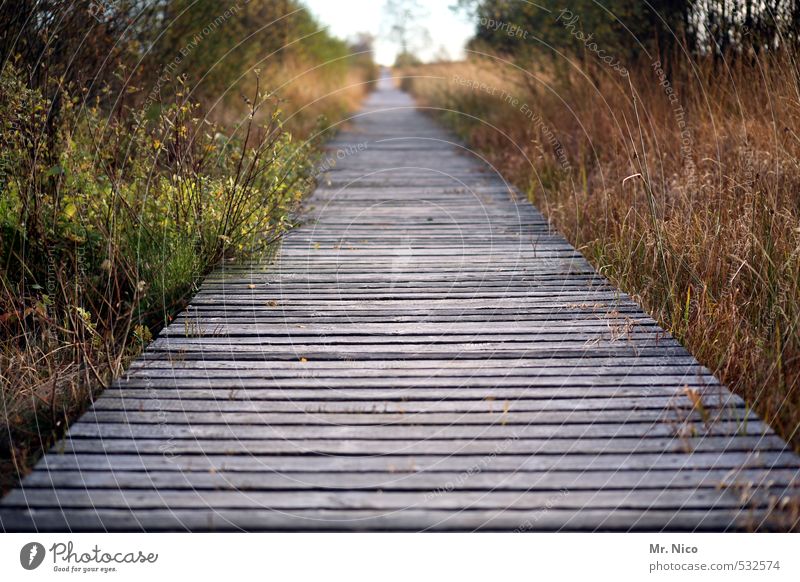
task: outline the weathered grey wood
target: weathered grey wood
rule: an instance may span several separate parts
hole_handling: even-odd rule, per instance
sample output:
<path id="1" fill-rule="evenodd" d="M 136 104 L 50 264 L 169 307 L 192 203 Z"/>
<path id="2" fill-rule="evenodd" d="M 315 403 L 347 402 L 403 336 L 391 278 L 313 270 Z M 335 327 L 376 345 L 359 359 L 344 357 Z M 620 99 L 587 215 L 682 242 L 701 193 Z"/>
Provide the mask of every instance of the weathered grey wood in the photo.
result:
<path id="1" fill-rule="evenodd" d="M 781 511 L 781 499 L 796 495 L 800 459 L 738 397 L 730 393 L 625 293 L 612 287 L 520 194 L 456 140 L 411 106 L 410 99 L 384 82 L 353 121 L 353 129 L 336 136 L 327 149 L 363 144 L 322 176 L 300 222 L 271 262 L 224 263 L 204 281 L 195 297 L 128 370 L 42 459 L 33 473 L 0 503 L 0 528 L 11 531 L 354 530 L 704 530 L 789 529 L 798 516 Z"/>
<path id="2" fill-rule="evenodd" d="M 561 364 L 557 361 L 547 361 L 545 366 L 522 366 L 513 361 L 502 367 L 498 366 L 429 367 L 409 368 L 390 365 L 372 368 L 356 367 L 340 368 L 325 365 L 339 362 L 305 362 L 295 367 L 281 367 L 270 362 L 249 362 L 240 366 L 232 366 L 226 361 L 217 361 L 213 370 L 208 365 L 195 362 L 177 362 L 172 365 L 140 365 L 130 370 L 127 377 L 163 377 L 163 369 L 169 369 L 171 377 L 192 377 L 199 374 L 203 377 L 286 377 L 290 378 L 305 377 L 385 378 L 389 370 L 394 377 L 458 377 L 563 376 L 566 368 L 575 375 L 604 376 L 661 376 L 666 375 L 695 376 L 710 376 L 704 367 L 691 364 L 639 365 L 633 369 L 624 365 L 599 365 L 595 367 Z"/>
<path id="3" fill-rule="evenodd" d="M 520 387 L 529 390 L 520 394 L 534 394 L 533 389 L 542 386 L 562 386 L 569 387 L 588 386 L 594 389 L 602 387 L 648 386 L 673 386 L 677 384 L 692 387 L 714 385 L 713 379 L 696 375 L 650 376 L 619 376 L 577 375 L 568 379 L 562 376 L 542 377 L 492 377 L 488 379 L 480 377 L 454 378 L 424 378 L 420 379 L 394 378 L 390 382 L 393 389 L 412 388 L 454 388 L 463 389 L 476 388 L 481 389 L 505 387 Z M 387 384 L 386 378 L 378 377 L 374 379 L 318 378 L 305 374 L 299 373 L 296 378 L 270 379 L 264 378 L 265 374 L 260 377 L 237 376 L 228 374 L 224 376 L 210 375 L 203 379 L 212 381 L 211 386 L 244 388 L 271 387 L 286 389 L 297 388 L 307 389 L 318 388 L 328 389 L 337 388 L 347 389 L 366 388 L 378 389 Z M 203 385 L 191 376 L 183 377 L 177 375 L 169 385 L 173 387 Z M 129 390 L 143 384 L 130 381 L 124 385 Z M 144 384 L 144 388 L 159 387 L 158 380 Z M 685 400 L 674 404 L 686 404 Z"/>
<path id="4" fill-rule="evenodd" d="M 493 458 L 501 451 L 511 454 L 538 454 L 561 455 L 570 453 L 591 455 L 681 452 L 688 454 L 694 452 L 718 452 L 785 451 L 787 445 L 776 436 L 690 436 L 685 437 L 653 438 L 632 437 L 565 439 L 542 438 L 538 439 L 516 439 L 512 438 L 476 439 L 379 440 L 289 439 L 283 438 L 255 440 L 227 439 L 213 439 L 209 440 L 160 438 L 121 439 L 69 438 L 57 444 L 50 454 L 95 453 L 115 454 L 122 453 L 160 454 L 168 456 L 183 455 L 232 454 L 378 455 L 478 454 Z"/>
<path id="5" fill-rule="evenodd" d="M 680 421 L 671 427 L 666 417 L 663 422 L 645 421 L 638 423 L 616 423 L 607 425 L 596 423 L 547 425 L 504 425 L 500 424 L 477 426 L 454 425 L 442 426 L 411 426 L 381 425 L 377 427 L 357 425 L 337 426 L 297 425 L 236 425 L 230 424 L 212 425 L 198 424 L 194 425 L 164 424 L 145 425 L 126 423 L 77 423 L 69 433 L 75 438 L 137 439 L 142 438 L 187 439 L 196 440 L 277 438 L 298 440 L 318 438 L 336 440 L 361 440 L 375 438 L 386 440 L 413 439 L 417 440 L 440 439 L 573 439 L 577 442 L 584 438 L 655 437 L 670 437 L 680 433 Z M 706 427 L 698 422 L 687 427 L 693 434 L 723 436 L 764 434 L 764 427 L 758 423 L 729 421 L 727 417 Z"/>
<path id="6" fill-rule="evenodd" d="M 350 374 L 359 375 L 363 372 L 382 372 L 386 370 L 417 372 L 427 374 L 439 372 L 443 375 L 458 375 L 459 370 L 471 373 L 483 370 L 495 370 L 491 373 L 499 375 L 508 370 L 534 368 L 529 375 L 535 375 L 554 368 L 570 368 L 586 366 L 599 370 L 612 370 L 620 367 L 635 373 L 639 367 L 660 366 L 678 366 L 699 367 L 695 359 L 685 353 L 681 356 L 673 356 L 669 358 L 641 356 L 629 358 L 611 358 L 595 356 L 590 352 L 579 358 L 559 357 L 536 358 L 532 357 L 512 359 L 479 358 L 472 360 L 465 359 L 427 360 L 420 361 L 396 360 L 374 361 L 367 363 L 359 361 L 333 360 L 300 362 L 296 361 L 256 361 L 240 363 L 223 360 L 215 361 L 212 369 L 223 369 L 228 367 L 244 370 L 253 369 L 307 371 L 320 370 L 331 371 L 342 370 Z M 161 364 L 140 359 L 132 362 L 130 369 L 149 370 L 165 367 L 171 370 L 186 368 L 199 368 L 210 369 L 208 365 L 190 361 Z"/>
<path id="7" fill-rule="evenodd" d="M 219 471 L 289 471 L 302 472 L 335 471 L 373 471 L 396 474 L 430 471 L 463 471 L 486 465 L 484 456 L 455 454 L 446 456 L 434 455 L 327 456 L 279 455 L 180 455 L 172 456 L 140 454 L 119 454 L 112 457 L 101 454 L 78 454 L 74 455 L 51 455 L 46 459 L 49 471 L 174 471 L 183 473 Z M 494 471 L 613 471 L 630 469 L 667 471 L 677 469 L 712 469 L 779 468 L 792 469 L 797 459 L 793 453 L 777 451 L 731 452 L 660 453 L 608 454 L 587 457 L 580 453 L 556 455 L 535 454 L 519 455 L 501 453 L 494 457 L 490 468 Z"/>
<path id="8" fill-rule="evenodd" d="M 120 398 L 110 394 L 97 401 L 89 414 L 110 411 L 149 412 L 204 412 L 217 415 L 222 412 L 297 413 L 307 414 L 326 413 L 395 414 L 409 414 L 442 412 L 481 413 L 505 411 L 524 412 L 557 411 L 611 411 L 622 410 L 631 413 L 638 411 L 657 411 L 663 415 L 675 402 L 674 398 L 664 397 L 632 398 L 586 398 L 487 400 L 482 398 L 468 399 L 458 399 L 383 401 L 379 402 L 351 400 L 310 401 L 281 399 L 275 400 L 190 400 L 177 397 L 154 399 L 146 396 L 139 399 L 130 397 Z M 704 406 L 715 415 L 720 407 L 727 412 L 738 410 L 734 403 L 707 396 L 703 398 Z M 675 417 L 691 411 L 675 408 Z"/>
<path id="9" fill-rule="evenodd" d="M 613 373 L 583 373 L 579 370 L 568 380 L 557 374 L 545 374 L 532 378 L 520 372 L 505 374 L 501 377 L 479 374 L 450 377 L 432 375 L 405 377 L 400 373 L 390 381 L 394 388 L 480 388 L 488 386 L 493 388 L 506 387 L 569 386 L 615 387 L 648 385 L 653 387 L 682 384 L 686 387 L 703 387 L 717 384 L 712 377 L 697 373 L 677 374 L 651 374 L 625 375 L 624 371 Z M 366 378 L 357 377 L 349 378 L 345 375 L 333 376 L 310 371 L 276 375 L 252 370 L 245 370 L 239 376 L 234 372 L 216 370 L 210 366 L 207 374 L 177 370 L 170 379 L 175 381 L 171 386 L 191 386 L 196 379 L 219 380 L 218 387 L 264 388 L 380 388 L 386 385 L 386 371 L 383 377 L 377 374 Z M 130 377 L 125 387 L 129 389 L 143 385 L 134 378 L 147 378 L 146 387 L 158 387 L 158 380 L 163 380 L 164 372 Z M 567 380 L 569 384 L 561 384 Z"/>
<path id="10" fill-rule="evenodd" d="M 23 500 L 36 501 L 42 505 L 69 507 L 84 506 L 114 507 L 117 503 L 170 506 L 169 499 L 184 500 L 182 505 L 202 505 L 208 499 L 226 499 L 241 502 L 241 492 L 251 492 L 247 501 L 255 506 L 269 506 L 274 491 L 422 491 L 421 501 L 440 492 L 463 490 L 532 492 L 537 491 L 599 491 L 625 489 L 631 498 L 641 490 L 664 490 L 665 472 L 646 470 L 604 471 L 522 472 L 481 471 L 479 466 L 471 473 L 464 474 L 470 467 L 458 472 L 389 473 L 385 472 L 274 472 L 268 471 L 187 473 L 151 471 L 146 473 L 117 471 L 113 472 L 61 471 L 32 476 L 25 492 L 14 493 L 8 501 L 18 503 Z M 669 489 L 706 489 L 717 490 L 738 485 L 755 487 L 768 481 L 777 488 L 784 489 L 794 480 L 794 470 L 770 469 L 719 469 L 683 470 L 669 474 Z M 121 493 L 119 489 L 136 490 L 135 494 Z M 200 500 L 194 494 L 200 491 L 207 491 Z"/>
<path id="11" fill-rule="evenodd" d="M 381 402 L 416 400 L 438 401 L 445 400 L 512 401 L 523 399 L 536 399 L 540 401 L 567 400 L 584 400 L 596 398 L 613 398 L 620 401 L 641 396 L 669 398 L 666 410 L 682 410 L 693 407 L 687 400 L 682 385 L 658 387 L 639 385 L 627 387 L 605 387 L 589 386 L 581 388 L 568 387 L 524 388 L 466 388 L 458 387 L 446 389 L 427 388 L 343 389 L 319 388 L 315 389 L 247 388 L 236 382 L 189 380 L 171 383 L 167 380 L 159 384 L 147 383 L 126 389 L 111 389 L 105 393 L 137 404 L 143 399 L 162 401 L 166 399 L 226 401 L 314 401 L 322 403 L 346 400 L 358 400 L 362 402 Z M 734 407 L 739 403 L 738 399 L 724 399 Z"/>
<path id="12" fill-rule="evenodd" d="M 669 509 L 591 509 L 591 503 L 584 509 L 573 510 L 547 509 L 546 505 L 530 510 L 501 509 L 473 510 L 466 506 L 456 510 L 445 510 L 406 508 L 401 511 L 346 509 L 279 510 L 252 508 L 244 510 L 212 509 L 207 507 L 197 510 L 118 510 L 102 508 L 75 510 L 52 509 L 8 510 L 0 514 L 0 523 L 8 531 L 108 531 L 295 531 L 299 530 L 332 531 L 579 531 L 717 531 L 767 529 L 786 529 L 794 525 L 780 515 L 746 507 L 738 511 L 726 510 L 716 511 L 687 509 L 682 504 Z"/>
<path id="13" fill-rule="evenodd" d="M 300 411 L 272 413 L 265 412 L 253 413 L 240 412 L 225 418 L 226 426 L 237 425 L 320 425 L 379 425 L 388 426 L 431 425 L 446 426 L 458 424 L 472 426 L 499 424 L 513 426 L 533 424 L 582 424 L 603 423 L 607 424 L 644 423 L 670 420 L 670 415 L 662 410 L 587 411 L 516 413 L 502 411 L 495 412 L 447 413 L 382 413 L 361 411 L 342 413 Z M 129 410 L 116 412 L 95 410 L 88 412 L 84 420 L 100 424 L 119 423 L 150 425 L 166 422 L 172 425 L 204 425 L 220 423 L 220 412 L 169 412 L 163 409 L 156 418 L 151 411 L 135 411 Z M 692 425 L 704 423 L 703 415 L 696 411 L 676 412 L 673 418 L 676 422 Z M 755 422 L 758 417 L 746 410 L 736 412 L 735 420 Z M 726 408 L 722 414 L 729 418 L 735 414 Z"/>

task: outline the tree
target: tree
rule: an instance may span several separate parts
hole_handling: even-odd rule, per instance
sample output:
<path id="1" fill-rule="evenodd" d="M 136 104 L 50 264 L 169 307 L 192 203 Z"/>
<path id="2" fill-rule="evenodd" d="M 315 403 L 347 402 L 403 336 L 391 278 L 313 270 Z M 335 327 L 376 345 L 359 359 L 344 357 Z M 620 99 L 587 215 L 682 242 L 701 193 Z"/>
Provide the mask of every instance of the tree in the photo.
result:
<path id="1" fill-rule="evenodd" d="M 384 9 L 384 14 L 390 23 L 389 32 L 389 37 L 400 46 L 397 58 L 398 62 L 403 61 L 412 61 L 419 60 L 412 55 L 420 49 L 419 44 L 428 44 L 430 40 L 430 35 L 427 29 L 419 23 L 430 14 L 417 0 L 387 0 Z"/>
<path id="2" fill-rule="evenodd" d="M 730 59 L 749 53 L 756 56 L 760 51 L 797 48 L 800 28 L 800 0 L 767 0 L 763 2 L 730 0 L 651 0 L 644 2 L 629 0 L 572 0 L 566 9 L 563 3 L 555 0 L 538 0 L 534 3 L 522 0 L 458 0 L 457 8 L 471 15 L 477 24 L 471 47 L 483 47 L 512 56 L 522 61 L 530 60 L 534 53 L 556 57 L 559 53 L 576 60 L 591 62 L 599 53 L 590 47 L 602 48 L 604 55 L 612 54 L 629 68 L 641 60 L 648 62 L 660 61 L 663 69 L 671 78 L 674 67 L 688 55 Z M 507 34 L 511 25 L 526 32 L 524 36 Z"/>

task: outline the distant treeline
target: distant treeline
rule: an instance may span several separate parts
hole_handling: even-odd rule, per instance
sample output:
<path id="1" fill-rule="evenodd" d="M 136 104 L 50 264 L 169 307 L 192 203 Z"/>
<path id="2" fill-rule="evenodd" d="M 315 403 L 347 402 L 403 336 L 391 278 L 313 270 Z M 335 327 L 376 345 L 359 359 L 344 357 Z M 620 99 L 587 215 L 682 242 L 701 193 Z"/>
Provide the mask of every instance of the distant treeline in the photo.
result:
<path id="1" fill-rule="evenodd" d="M 532 2 L 521 0 L 460 0 L 461 7 L 472 11 L 478 24 L 471 48 L 479 50 L 482 45 L 507 53 L 528 56 L 533 51 L 554 56 L 563 53 L 578 59 L 595 56 L 598 51 L 620 61 L 631 64 L 646 59 L 649 63 L 659 59 L 668 73 L 678 61 L 693 57 L 712 57 L 716 59 L 756 58 L 764 50 L 796 49 L 800 43 L 800 3 L 796 0 L 667 0 L 663 1 L 617 0 L 575 0 L 566 4 L 555 0 L 539 0 Z"/>
<path id="2" fill-rule="evenodd" d="M 120 107 L 133 101 L 149 104 L 170 96 L 180 75 L 189 73 L 193 94 L 198 98 L 239 98 L 244 91 L 242 82 L 253 70 L 270 71 L 287 61 L 332 76 L 341 76 L 355 62 L 364 67 L 372 67 L 369 46 L 350 47 L 342 40 L 332 37 L 297 0 L 237 0 L 224 2 L 210 0 L 5 0 L 0 11 L 0 65 L 12 63 L 27 75 L 29 85 L 55 100 L 51 115 L 58 115 L 58 89 L 80 88 L 86 99 L 100 98 Z M 266 85 L 273 89 L 275 84 L 266 79 Z"/>

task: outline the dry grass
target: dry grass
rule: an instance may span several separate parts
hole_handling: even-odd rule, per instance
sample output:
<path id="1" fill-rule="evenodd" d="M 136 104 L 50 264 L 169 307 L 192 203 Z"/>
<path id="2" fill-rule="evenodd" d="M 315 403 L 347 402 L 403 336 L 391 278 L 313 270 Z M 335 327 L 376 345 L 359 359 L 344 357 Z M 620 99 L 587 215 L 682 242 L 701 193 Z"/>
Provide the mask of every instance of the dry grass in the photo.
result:
<path id="1" fill-rule="evenodd" d="M 641 66 L 627 78 L 608 70 L 524 69 L 490 56 L 482 60 L 424 66 L 404 71 L 403 85 L 455 129 L 523 190 L 561 232 L 615 283 L 635 297 L 704 364 L 756 409 L 796 449 L 800 448 L 800 331 L 800 107 L 798 75 L 792 65 L 777 57 L 763 58 L 754 66 L 742 63 L 714 68 L 710 63 L 695 63 L 666 85 L 652 66 Z M 456 78 L 485 83 L 488 88 L 469 86 Z M 503 99 L 503 92 L 519 100 L 515 103 Z"/>
<path id="2" fill-rule="evenodd" d="M 331 126 L 335 132 L 338 128 L 337 124 L 350 113 L 356 110 L 366 94 L 370 91 L 377 76 L 377 69 L 370 62 L 350 67 L 346 71 L 330 70 L 326 66 L 288 58 L 284 62 L 269 66 L 260 72 L 260 77 L 269 83 L 270 88 L 280 100 L 285 126 L 294 134 L 301 136 L 316 136 L 320 132 Z M 224 126 L 234 126 L 242 122 L 243 109 L 239 104 L 240 95 L 252 94 L 252 74 L 227 91 L 226 97 L 215 103 L 210 103 L 209 119 Z"/>

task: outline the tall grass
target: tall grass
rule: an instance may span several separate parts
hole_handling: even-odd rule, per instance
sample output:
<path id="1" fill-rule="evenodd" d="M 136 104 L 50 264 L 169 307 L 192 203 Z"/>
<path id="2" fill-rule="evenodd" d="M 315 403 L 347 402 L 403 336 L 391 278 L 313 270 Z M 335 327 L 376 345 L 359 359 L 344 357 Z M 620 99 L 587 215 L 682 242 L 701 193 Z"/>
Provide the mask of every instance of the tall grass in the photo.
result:
<path id="1" fill-rule="evenodd" d="M 377 78 L 377 68 L 371 60 L 356 56 L 336 59 L 328 63 L 314 63 L 302 58 L 286 58 L 280 63 L 272 63 L 259 70 L 259 78 L 269 82 L 269 89 L 274 92 L 275 100 L 273 104 L 280 111 L 284 127 L 295 135 L 327 138 L 338 129 L 338 125 L 352 112 L 356 109 Z M 208 119 L 223 126 L 228 127 L 240 125 L 250 112 L 241 109 L 242 95 L 251 95 L 255 89 L 255 75 L 249 74 L 232 87 L 228 88 L 222 98 L 215 99 L 206 107 Z M 255 116 L 257 121 L 264 122 L 273 111 L 264 109 Z"/>
<path id="2" fill-rule="evenodd" d="M 627 79 L 608 69 L 579 65 L 564 67 L 522 65 L 491 56 L 465 62 L 431 65 L 403 70 L 403 85 L 523 189 L 559 230 L 608 278 L 638 299 L 652 315 L 798 449 L 800 416 L 800 104 L 797 69 L 788 57 L 764 55 L 756 64 L 742 58 L 722 69 L 700 60 L 666 78 L 656 65 L 633 66 Z"/>

